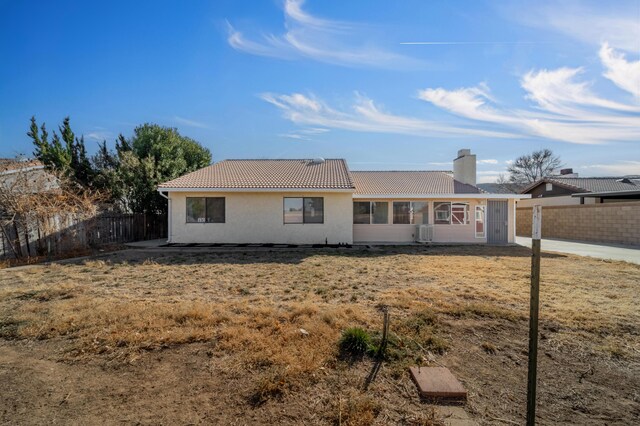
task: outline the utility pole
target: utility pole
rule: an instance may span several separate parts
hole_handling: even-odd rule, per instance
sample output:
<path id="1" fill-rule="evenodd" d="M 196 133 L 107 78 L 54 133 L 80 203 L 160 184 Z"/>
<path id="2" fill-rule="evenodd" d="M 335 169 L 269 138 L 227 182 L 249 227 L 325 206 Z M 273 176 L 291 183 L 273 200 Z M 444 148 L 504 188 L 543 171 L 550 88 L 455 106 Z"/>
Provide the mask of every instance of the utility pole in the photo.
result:
<path id="1" fill-rule="evenodd" d="M 526 426 L 535 426 L 536 392 L 537 370 L 538 334 L 539 294 L 540 275 L 541 243 L 542 206 L 536 204 L 533 208 L 532 233 L 532 251 L 531 274 L 530 305 L 529 340 L 528 363 L 527 404 Z"/>

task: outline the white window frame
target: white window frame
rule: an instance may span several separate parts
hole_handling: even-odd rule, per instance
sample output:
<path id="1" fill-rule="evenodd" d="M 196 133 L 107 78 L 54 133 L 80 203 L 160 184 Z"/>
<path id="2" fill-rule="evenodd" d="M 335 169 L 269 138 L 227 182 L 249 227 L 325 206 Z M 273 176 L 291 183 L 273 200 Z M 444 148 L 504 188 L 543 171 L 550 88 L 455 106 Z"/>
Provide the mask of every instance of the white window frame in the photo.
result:
<path id="1" fill-rule="evenodd" d="M 434 201 L 432 205 L 433 205 L 434 219 L 434 225 L 453 225 L 457 226 L 462 225 L 470 225 L 470 202 L 462 202 L 440 201 Z M 436 204 L 449 204 L 449 223 L 437 223 L 438 219 L 437 214 L 442 212 L 436 210 Z M 459 208 L 461 205 L 463 208 L 463 223 L 454 222 L 454 206 Z"/>
<path id="2" fill-rule="evenodd" d="M 486 206 L 484 205 L 476 205 L 474 211 L 474 219 L 475 217 L 474 226 L 475 238 L 486 238 Z M 480 234 L 477 232 L 478 214 L 480 211 L 482 215 L 483 232 Z"/>
<path id="3" fill-rule="evenodd" d="M 393 224 L 393 211 L 392 207 L 393 205 L 393 201 L 383 200 L 374 201 L 364 200 L 353 200 L 353 202 L 365 203 L 368 202 L 369 204 L 369 221 L 368 225 L 382 225 L 386 225 Z M 386 223 L 373 223 L 373 218 L 374 214 L 373 203 L 387 203 L 387 219 Z M 353 225 L 367 225 L 362 223 L 353 223 Z"/>

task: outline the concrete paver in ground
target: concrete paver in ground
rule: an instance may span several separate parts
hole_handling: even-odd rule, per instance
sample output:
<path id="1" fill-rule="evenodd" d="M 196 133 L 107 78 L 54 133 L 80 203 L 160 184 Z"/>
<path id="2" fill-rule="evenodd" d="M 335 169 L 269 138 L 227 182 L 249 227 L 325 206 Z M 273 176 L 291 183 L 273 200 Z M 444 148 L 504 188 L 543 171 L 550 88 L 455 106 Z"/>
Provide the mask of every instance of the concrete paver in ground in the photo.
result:
<path id="1" fill-rule="evenodd" d="M 542 239 L 541 244 L 542 251 L 565 253 L 591 257 L 602 259 L 624 261 L 637 264 L 640 264 L 640 247 L 610 245 L 587 243 L 562 240 Z M 516 243 L 523 246 L 531 247 L 531 238 L 523 237 L 516 237 Z"/>
<path id="2" fill-rule="evenodd" d="M 440 416 L 444 420 L 444 424 L 448 426 L 478 426 L 479 424 L 470 417 L 463 407 L 459 406 L 438 406 L 437 411 Z"/>

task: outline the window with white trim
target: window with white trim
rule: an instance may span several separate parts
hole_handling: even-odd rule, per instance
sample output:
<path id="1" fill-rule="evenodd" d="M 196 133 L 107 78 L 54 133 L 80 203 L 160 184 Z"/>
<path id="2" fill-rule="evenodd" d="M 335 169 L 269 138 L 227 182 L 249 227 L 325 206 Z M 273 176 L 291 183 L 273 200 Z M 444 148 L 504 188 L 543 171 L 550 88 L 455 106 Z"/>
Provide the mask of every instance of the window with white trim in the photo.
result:
<path id="1" fill-rule="evenodd" d="M 324 223 L 324 197 L 284 197 L 283 204 L 283 224 L 299 224 Z"/>
<path id="2" fill-rule="evenodd" d="M 225 223 L 225 197 L 186 197 L 186 223 Z"/>
<path id="3" fill-rule="evenodd" d="M 469 203 L 455 202 L 434 202 L 434 224 L 441 224 L 464 225 L 470 223 L 469 210 Z"/>
<path id="4" fill-rule="evenodd" d="M 353 224 L 389 224 L 389 202 L 385 201 L 357 201 L 353 203 Z"/>
<path id="5" fill-rule="evenodd" d="M 428 202 L 393 201 L 393 224 L 428 224 Z"/>
<path id="6" fill-rule="evenodd" d="M 486 226 L 485 222 L 486 212 L 486 206 L 475 206 L 475 238 L 486 238 Z"/>

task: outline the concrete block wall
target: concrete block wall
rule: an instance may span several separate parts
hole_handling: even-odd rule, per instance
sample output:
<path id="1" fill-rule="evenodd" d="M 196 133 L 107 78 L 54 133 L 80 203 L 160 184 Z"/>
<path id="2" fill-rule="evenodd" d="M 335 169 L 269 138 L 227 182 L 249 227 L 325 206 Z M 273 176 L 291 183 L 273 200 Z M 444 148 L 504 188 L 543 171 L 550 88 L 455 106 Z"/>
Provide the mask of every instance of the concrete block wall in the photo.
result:
<path id="1" fill-rule="evenodd" d="M 579 241 L 636 245 L 640 246 L 640 202 L 622 202 L 614 203 L 561 206 L 542 206 L 542 238 L 553 238 Z M 531 237 L 532 207 L 525 208 L 517 208 L 516 235 L 521 236 Z"/>

